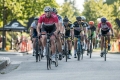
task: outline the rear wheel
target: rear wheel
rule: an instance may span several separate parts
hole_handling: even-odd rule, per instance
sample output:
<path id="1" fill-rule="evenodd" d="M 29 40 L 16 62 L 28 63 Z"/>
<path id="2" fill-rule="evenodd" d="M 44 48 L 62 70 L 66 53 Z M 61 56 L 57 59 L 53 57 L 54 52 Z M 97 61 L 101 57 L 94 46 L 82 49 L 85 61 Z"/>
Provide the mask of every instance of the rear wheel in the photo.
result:
<path id="1" fill-rule="evenodd" d="M 36 39 L 36 62 L 38 62 L 38 58 L 39 54 L 38 51 L 39 53 L 38 48 L 38 39 Z"/>
<path id="2" fill-rule="evenodd" d="M 68 56 L 67 47 L 67 43 L 65 41 L 65 49 L 66 61 L 67 63 Z"/>

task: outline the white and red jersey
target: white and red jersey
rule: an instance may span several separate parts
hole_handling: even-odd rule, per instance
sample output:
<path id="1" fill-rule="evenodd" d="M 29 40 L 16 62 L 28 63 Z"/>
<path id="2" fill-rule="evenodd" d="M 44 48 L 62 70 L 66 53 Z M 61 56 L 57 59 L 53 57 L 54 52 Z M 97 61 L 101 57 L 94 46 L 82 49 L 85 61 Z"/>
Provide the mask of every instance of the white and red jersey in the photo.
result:
<path id="1" fill-rule="evenodd" d="M 38 21 L 38 23 L 44 24 L 44 25 L 48 26 L 55 25 L 53 24 L 58 23 L 58 18 L 55 14 L 51 14 L 51 16 L 50 17 L 46 17 L 46 15 L 44 14 L 42 15 L 41 15 Z"/>
<path id="2" fill-rule="evenodd" d="M 102 25 L 104 24 L 100 23 L 98 24 L 98 28 L 102 28 L 100 29 L 104 31 L 111 29 L 109 28 L 112 28 L 112 26 L 110 22 L 106 22 L 106 24 Z"/>

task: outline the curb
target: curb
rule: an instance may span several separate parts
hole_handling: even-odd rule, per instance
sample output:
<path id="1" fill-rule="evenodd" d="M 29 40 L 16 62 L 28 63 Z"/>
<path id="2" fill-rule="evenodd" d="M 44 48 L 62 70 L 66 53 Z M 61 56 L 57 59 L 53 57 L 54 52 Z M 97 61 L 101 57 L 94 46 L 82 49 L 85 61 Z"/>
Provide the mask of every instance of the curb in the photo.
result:
<path id="1" fill-rule="evenodd" d="M 8 57 L 0 57 L 0 70 L 1 70 L 10 64 L 10 58 Z"/>
<path id="2" fill-rule="evenodd" d="M 1 70 L 7 66 L 7 60 L 4 60 L 0 62 L 0 70 Z"/>
<path id="3" fill-rule="evenodd" d="M 0 52 L 0 55 L 18 55 L 22 56 L 27 54 L 28 53 L 24 53 L 12 52 Z"/>

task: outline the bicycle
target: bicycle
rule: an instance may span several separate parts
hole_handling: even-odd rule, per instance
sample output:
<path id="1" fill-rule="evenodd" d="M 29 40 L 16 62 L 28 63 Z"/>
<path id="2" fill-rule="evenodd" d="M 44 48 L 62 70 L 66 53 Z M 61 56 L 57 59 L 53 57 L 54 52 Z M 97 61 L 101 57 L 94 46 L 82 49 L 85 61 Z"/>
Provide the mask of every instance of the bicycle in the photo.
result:
<path id="1" fill-rule="evenodd" d="M 105 34 L 101 36 L 105 37 L 104 38 L 104 51 L 101 55 L 101 57 L 104 57 L 105 62 L 106 60 L 106 55 L 108 51 L 108 44 L 107 46 L 108 38 L 107 40 L 108 35 L 106 34 Z"/>
<path id="2" fill-rule="evenodd" d="M 83 45 L 81 43 L 81 36 L 80 35 L 76 35 L 74 36 L 78 38 L 77 45 L 77 54 L 78 58 L 77 56 L 78 61 L 83 59 L 83 51 L 82 47 Z"/>
<path id="3" fill-rule="evenodd" d="M 52 59 L 51 61 L 51 56 L 52 56 L 50 48 L 51 46 L 50 41 L 50 37 L 53 33 L 52 34 L 48 33 L 46 34 L 47 36 L 46 43 L 47 41 L 46 48 L 47 46 L 46 51 L 47 55 L 46 53 L 47 63 L 47 68 L 48 70 L 51 69 Z M 55 57 L 55 61 L 56 59 L 55 64 L 56 68 L 58 65 L 58 57 L 56 52 Z"/>
<path id="4" fill-rule="evenodd" d="M 36 37 L 35 46 L 36 44 L 35 52 L 36 56 L 35 54 L 36 58 L 36 62 L 40 61 L 42 57 L 42 46 L 40 46 L 39 41 L 39 37 Z"/>
<path id="5" fill-rule="evenodd" d="M 89 42 L 90 45 L 88 45 L 90 49 L 88 49 L 87 54 L 88 56 L 90 53 L 90 57 L 91 59 L 93 48 L 93 41 L 92 40 L 93 34 L 90 34 L 92 35 L 88 38 L 90 39 Z"/>
<path id="6" fill-rule="evenodd" d="M 68 36 L 64 36 L 63 34 L 64 44 L 64 48 L 63 55 L 65 55 L 66 59 L 65 57 L 67 63 L 68 59 L 68 47 L 66 38 L 70 37 Z"/>

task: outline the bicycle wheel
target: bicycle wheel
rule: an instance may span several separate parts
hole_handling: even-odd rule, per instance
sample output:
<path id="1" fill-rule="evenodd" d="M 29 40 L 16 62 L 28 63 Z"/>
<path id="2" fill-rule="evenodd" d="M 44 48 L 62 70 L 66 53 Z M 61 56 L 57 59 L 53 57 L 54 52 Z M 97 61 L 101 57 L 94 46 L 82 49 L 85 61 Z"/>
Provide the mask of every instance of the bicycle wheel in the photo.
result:
<path id="1" fill-rule="evenodd" d="M 67 47 L 67 43 L 65 41 L 65 51 L 66 61 L 66 63 L 68 58 Z"/>
<path id="2" fill-rule="evenodd" d="M 92 42 L 90 45 L 90 57 L 91 59 L 92 51 Z"/>
<path id="3" fill-rule="evenodd" d="M 80 51 L 80 45 L 81 44 L 77 43 L 77 51 L 78 61 L 79 61 L 81 56 Z"/>
<path id="4" fill-rule="evenodd" d="M 47 42 L 47 49 L 46 50 L 47 54 L 46 58 L 47 56 L 47 68 L 48 70 L 51 69 L 51 64 L 50 57 L 50 53 L 49 44 Z"/>
<path id="5" fill-rule="evenodd" d="M 82 49 L 83 45 L 81 45 L 80 50 L 81 59 L 82 61 L 83 57 L 84 50 Z"/>
<path id="6" fill-rule="evenodd" d="M 41 50 L 39 45 L 38 50 L 39 48 L 38 52 L 39 50 L 38 54 L 39 62 L 41 59 Z"/>
<path id="7" fill-rule="evenodd" d="M 36 49 L 35 47 L 36 51 L 36 62 L 38 62 L 38 58 L 39 54 L 37 53 L 39 52 L 38 49 L 39 51 L 38 46 L 38 40 L 36 38 Z"/>
<path id="8" fill-rule="evenodd" d="M 58 67 L 58 53 L 56 53 L 55 56 L 55 67 Z"/>

